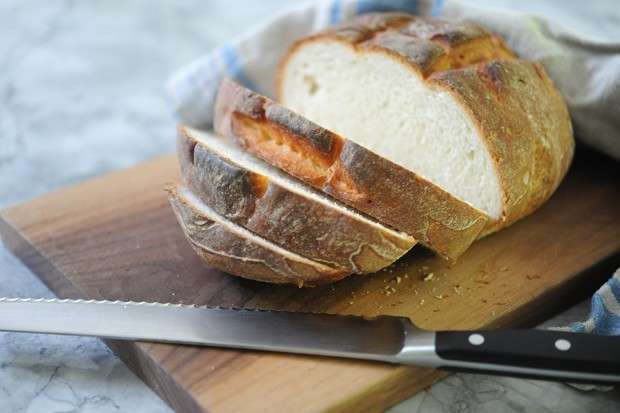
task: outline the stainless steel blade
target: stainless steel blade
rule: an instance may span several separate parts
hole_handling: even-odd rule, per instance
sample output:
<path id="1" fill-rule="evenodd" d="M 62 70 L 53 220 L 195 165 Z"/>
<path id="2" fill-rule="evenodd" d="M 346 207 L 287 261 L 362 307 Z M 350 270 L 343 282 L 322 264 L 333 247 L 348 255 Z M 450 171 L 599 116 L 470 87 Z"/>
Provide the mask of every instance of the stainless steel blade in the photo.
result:
<path id="1" fill-rule="evenodd" d="M 31 299 L 5 299 L 0 299 L 0 330 L 6 331 L 95 336 L 106 338 L 180 343 L 334 356 L 390 361 L 402 349 L 405 338 L 405 325 L 410 322 L 404 318 L 384 316 L 372 319 L 352 316 L 294 313 L 258 310 L 213 308 L 201 306 L 170 304 L 83 300 Z"/>

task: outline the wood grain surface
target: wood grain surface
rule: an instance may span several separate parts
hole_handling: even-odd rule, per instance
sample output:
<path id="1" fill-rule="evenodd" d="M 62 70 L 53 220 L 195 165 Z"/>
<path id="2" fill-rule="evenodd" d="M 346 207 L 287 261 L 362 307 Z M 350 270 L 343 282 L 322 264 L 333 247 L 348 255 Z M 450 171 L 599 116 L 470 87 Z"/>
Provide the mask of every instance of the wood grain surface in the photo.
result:
<path id="1" fill-rule="evenodd" d="M 510 228 L 479 241 L 452 267 L 419 246 L 390 268 L 371 276 L 353 276 L 336 284 L 312 289 L 268 285 L 236 278 L 204 266 L 186 242 L 167 202 L 163 184 L 177 180 L 177 168 L 174 156 L 167 156 L 57 192 L 3 211 L 0 215 L 0 231 L 9 248 L 51 287 L 60 297 L 156 301 L 372 315 L 387 314 L 408 316 L 421 327 L 431 329 L 462 329 L 532 325 L 593 292 L 611 273 L 611 268 L 620 264 L 620 191 L 618 165 L 582 149 L 569 175 L 556 194 L 542 209 Z M 199 412 L 257 412 L 380 411 L 440 379 L 444 373 L 426 369 L 359 361 L 157 344 L 110 341 L 106 342 L 139 375 L 178 411 Z"/>

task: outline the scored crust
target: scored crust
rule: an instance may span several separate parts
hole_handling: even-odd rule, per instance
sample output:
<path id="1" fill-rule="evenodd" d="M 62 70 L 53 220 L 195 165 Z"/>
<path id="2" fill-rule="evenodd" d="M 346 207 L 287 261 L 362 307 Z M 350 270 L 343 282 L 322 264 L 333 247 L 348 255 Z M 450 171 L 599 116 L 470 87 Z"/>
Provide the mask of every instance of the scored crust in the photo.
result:
<path id="1" fill-rule="evenodd" d="M 471 116 L 483 139 L 495 165 L 503 192 L 503 214 L 501 219 L 489 222 L 482 235 L 486 235 L 509 225 L 534 211 L 548 199 L 559 185 L 568 170 L 574 154 L 574 143 L 569 113 L 564 101 L 550 79 L 539 64 L 522 60 L 498 61 L 454 71 L 435 73 L 428 81 L 452 93 Z"/>
<path id="2" fill-rule="evenodd" d="M 356 273 L 375 272 L 391 264 L 413 247 L 416 242 L 413 238 L 375 223 L 344 207 L 332 206 L 336 202 L 328 198 L 323 203 L 315 198 L 327 198 L 311 188 L 300 189 L 286 183 L 273 169 L 256 158 L 252 161 L 259 164 L 250 171 L 250 163 L 239 158 L 252 156 L 238 153 L 238 149 L 227 151 L 223 139 L 181 126 L 178 132 L 178 154 L 184 185 L 219 214 L 270 241 L 295 253 L 330 266 Z"/>
<path id="3" fill-rule="evenodd" d="M 200 257 L 210 265 L 223 271 L 242 277 L 270 283 L 288 283 L 303 286 L 312 286 L 334 282 L 350 274 L 349 272 L 333 268 L 297 255 L 250 233 L 242 228 L 200 205 L 200 201 L 189 196 L 187 190 L 172 187 L 168 189 L 170 202 L 174 212 L 190 244 Z"/>
<path id="4" fill-rule="evenodd" d="M 409 234 L 423 244 L 446 258 L 457 259 L 479 235 L 486 223 L 488 217 L 483 212 L 456 198 L 431 182 L 359 145 L 321 127 L 265 97 L 246 89 L 229 79 L 224 79 L 221 84 L 216 103 L 215 116 L 215 131 L 235 140 L 248 151 L 345 203 L 371 216 L 382 223 Z"/>
<path id="5" fill-rule="evenodd" d="M 451 21 L 413 16 L 401 13 L 376 13 L 361 16 L 333 29 L 299 40 L 291 46 L 278 67 L 276 86 L 279 100 L 283 102 L 283 81 L 288 62 L 295 53 L 311 43 L 332 41 L 347 45 L 359 53 L 375 53 L 400 63 L 415 76 L 423 78 L 430 87 L 449 92 L 472 120 L 490 155 L 503 192 L 502 216 L 495 220 L 489 220 L 480 237 L 509 225 L 532 212 L 551 196 L 567 172 L 574 153 L 574 143 L 569 113 L 564 101 L 543 68 L 537 63 L 518 59 L 500 39 L 476 24 L 464 21 Z"/>
<path id="6" fill-rule="evenodd" d="M 290 58 L 300 48 L 314 41 L 334 40 L 352 46 L 358 51 L 379 51 L 405 63 L 425 77 L 435 72 L 456 69 L 486 61 L 502 59 L 514 59 L 515 55 L 505 44 L 502 39 L 485 30 L 476 24 L 465 21 L 452 21 L 414 16 L 404 13 L 370 13 L 359 16 L 331 29 L 298 40 L 289 48 L 278 66 L 276 76 L 276 87 L 277 97 L 281 102 L 283 73 Z"/>

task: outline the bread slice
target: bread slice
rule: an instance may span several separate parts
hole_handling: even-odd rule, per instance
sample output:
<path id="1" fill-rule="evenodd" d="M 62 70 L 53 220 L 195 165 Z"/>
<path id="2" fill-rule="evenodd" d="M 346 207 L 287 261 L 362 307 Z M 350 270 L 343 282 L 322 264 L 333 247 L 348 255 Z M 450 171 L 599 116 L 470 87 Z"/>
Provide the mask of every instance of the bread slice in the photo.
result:
<path id="1" fill-rule="evenodd" d="M 424 177 L 456 197 L 485 212 L 491 218 L 483 234 L 502 228 L 535 210 L 552 194 L 564 176 L 572 159 L 574 148 L 570 119 L 565 103 L 542 67 L 536 63 L 517 59 L 501 40 L 473 23 L 438 20 L 401 14 L 374 14 L 361 17 L 341 27 L 300 40 L 292 46 L 280 65 L 277 85 L 279 101 L 299 114 Z"/>
<path id="2" fill-rule="evenodd" d="M 312 286 L 336 281 L 350 273 L 330 267 L 293 253 L 274 244 L 233 223 L 218 214 L 187 189 L 181 187 L 169 189 L 171 204 L 178 220 L 193 248 L 209 265 L 226 272 L 246 278 L 273 283 L 291 283 L 300 286 Z"/>
<path id="3" fill-rule="evenodd" d="M 390 229 L 307 186 L 239 148 L 228 140 L 202 131 L 180 126 L 177 147 L 184 185 L 219 215 L 292 252 L 321 263 L 353 273 L 364 273 L 375 272 L 393 263 L 415 245 L 415 239 L 403 233 Z"/>
<path id="4" fill-rule="evenodd" d="M 315 124 L 307 119 L 262 96 L 249 91 L 233 81 L 226 79 L 221 84 L 216 103 L 215 124 L 216 131 L 237 141 L 248 151 L 353 207 L 396 229 L 407 233 L 425 245 L 447 258 L 456 259 L 476 239 L 485 225 L 487 217 L 483 212 L 458 199 L 410 170 L 396 164 L 357 144 Z"/>

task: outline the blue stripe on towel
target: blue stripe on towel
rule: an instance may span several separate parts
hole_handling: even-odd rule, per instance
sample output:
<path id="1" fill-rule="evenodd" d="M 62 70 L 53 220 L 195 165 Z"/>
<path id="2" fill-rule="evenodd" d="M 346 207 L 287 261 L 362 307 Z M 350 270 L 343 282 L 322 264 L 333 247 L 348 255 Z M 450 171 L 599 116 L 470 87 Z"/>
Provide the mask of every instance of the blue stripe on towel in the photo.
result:
<path id="1" fill-rule="evenodd" d="M 599 334 L 610 335 L 617 334 L 617 329 L 618 317 L 605 306 L 603 301 L 601 298 L 600 303 L 600 308 L 597 312 L 597 316 L 595 318 L 595 327 L 592 332 L 595 334 Z M 594 297 L 599 297 L 598 294 Z"/>
<path id="2" fill-rule="evenodd" d="M 329 8 L 329 23 L 331 24 L 335 24 L 337 23 L 341 20 L 342 16 L 342 5 L 341 0 L 333 0 Z"/>
<path id="3" fill-rule="evenodd" d="M 590 316 L 588 320 L 581 322 L 572 323 L 569 327 L 573 332 L 587 332 L 588 327 L 592 329 L 592 333 L 606 335 L 620 335 L 620 269 L 618 269 L 612 277 L 592 296 Z"/>
<path id="4" fill-rule="evenodd" d="M 444 1 L 445 0 L 434 0 L 433 3 L 433 5 L 430 12 L 431 16 L 436 16 L 440 15 L 443 9 Z"/>
<path id="5" fill-rule="evenodd" d="M 227 45 L 222 47 L 220 53 L 226 67 L 229 75 L 238 81 L 251 90 L 258 91 L 256 86 L 253 81 L 248 78 L 244 71 L 243 66 L 235 49 L 231 45 Z"/>
<path id="6" fill-rule="evenodd" d="M 579 333 L 585 333 L 585 326 L 583 322 L 575 322 L 570 325 L 569 328 L 572 332 Z"/>
<path id="7" fill-rule="evenodd" d="M 616 301 L 616 302 L 620 303 L 620 281 L 616 277 L 612 277 L 607 283 L 608 284 L 613 295 Z"/>
<path id="8" fill-rule="evenodd" d="M 591 333 L 605 335 L 616 335 L 620 334 L 620 314 L 617 314 L 607 307 L 603 298 L 603 296 L 611 295 L 610 291 L 613 287 L 610 286 L 614 281 L 613 277 L 608 283 L 610 290 L 599 292 L 594 294 L 591 301 L 591 311 L 589 319 L 583 322 L 572 323 L 569 328 L 574 332 L 586 332 L 586 324 L 591 323 L 593 326 Z M 610 299 L 614 299 L 614 297 L 607 297 Z"/>
<path id="9" fill-rule="evenodd" d="M 402 11 L 414 14 L 417 13 L 418 8 L 418 4 L 417 0 L 358 0 L 356 7 L 356 14 L 361 14 L 369 12 L 390 11 Z"/>

